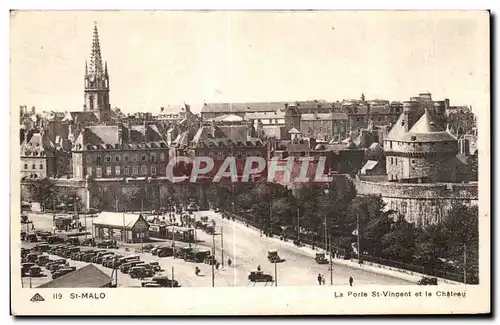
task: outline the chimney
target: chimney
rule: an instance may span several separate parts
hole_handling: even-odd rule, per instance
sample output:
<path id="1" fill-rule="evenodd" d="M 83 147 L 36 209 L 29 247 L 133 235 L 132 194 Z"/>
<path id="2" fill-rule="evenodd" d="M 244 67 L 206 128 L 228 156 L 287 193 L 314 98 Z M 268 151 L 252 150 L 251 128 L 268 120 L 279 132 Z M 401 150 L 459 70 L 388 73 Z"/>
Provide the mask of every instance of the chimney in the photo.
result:
<path id="1" fill-rule="evenodd" d="M 467 156 L 471 155 L 470 154 L 470 146 L 469 139 L 463 138 L 462 137 L 459 141 L 459 146 L 460 154 Z"/>
<path id="2" fill-rule="evenodd" d="M 121 146 L 123 142 L 123 124 L 121 123 L 119 123 L 117 124 L 118 128 L 118 144 Z"/>

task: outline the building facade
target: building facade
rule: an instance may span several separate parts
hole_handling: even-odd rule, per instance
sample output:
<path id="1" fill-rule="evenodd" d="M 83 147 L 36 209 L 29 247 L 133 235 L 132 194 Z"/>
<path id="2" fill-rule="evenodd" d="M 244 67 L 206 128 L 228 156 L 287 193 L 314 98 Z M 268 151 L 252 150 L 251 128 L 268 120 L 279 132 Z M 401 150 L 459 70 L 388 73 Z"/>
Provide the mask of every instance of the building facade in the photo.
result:
<path id="1" fill-rule="evenodd" d="M 100 126 L 86 127 L 80 134 L 73 146 L 72 152 L 73 170 L 73 178 L 84 179 L 87 175 L 96 178 L 145 177 L 153 177 L 166 176 L 166 169 L 168 162 L 168 147 L 162 136 L 155 128 L 150 125 L 136 127 L 120 125 L 111 126 Z"/>

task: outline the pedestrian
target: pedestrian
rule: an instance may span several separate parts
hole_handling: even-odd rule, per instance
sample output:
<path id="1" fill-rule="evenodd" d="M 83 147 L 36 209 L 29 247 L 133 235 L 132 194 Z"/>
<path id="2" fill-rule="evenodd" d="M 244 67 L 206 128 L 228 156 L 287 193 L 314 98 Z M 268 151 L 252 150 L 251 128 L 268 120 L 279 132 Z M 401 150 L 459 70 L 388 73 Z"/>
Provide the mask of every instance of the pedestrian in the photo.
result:
<path id="1" fill-rule="evenodd" d="M 351 275 L 349 278 L 349 282 L 350 286 L 353 286 L 353 279 Z"/>
<path id="2" fill-rule="evenodd" d="M 323 285 L 325 285 L 325 279 L 324 275 L 321 275 L 322 286 Z"/>
<path id="3" fill-rule="evenodd" d="M 323 284 L 322 283 L 322 278 L 321 274 L 318 274 L 317 280 L 318 280 L 319 285 Z"/>

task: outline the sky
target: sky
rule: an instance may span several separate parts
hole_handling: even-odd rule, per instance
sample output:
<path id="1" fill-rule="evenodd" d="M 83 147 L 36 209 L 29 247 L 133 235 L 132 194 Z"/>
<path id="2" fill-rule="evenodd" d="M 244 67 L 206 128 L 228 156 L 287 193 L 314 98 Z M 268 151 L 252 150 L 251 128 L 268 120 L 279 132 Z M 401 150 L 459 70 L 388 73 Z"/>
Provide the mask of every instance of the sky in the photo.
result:
<path id="1" fill-rule="evenodd" d="M 65 11 L 17 12 L 11 14 L 11 66 L 11 109 L 18 109 L 19 105 L 35 106 L 39 110 L 72 111 L 82 110 L 85 60 L 89 60 L 94 22 L 98 25 L 103 60 L 107 60 L 110 77 L 110 101 L 112 107 L 118 107 L 125 112 L 159 112 L 160 107 L 178 106 L 187 101 L 194 112 L 199 112 L 204 102 L 291 101 L 321 99 L 332 101 L 360 97 L 363 92 L 367 99 L 407 100 L 421 92 L 431 92 L 434 99 L 450 98 L 452 104 L 473 106 L 474 110 L 489 109 L 489 24 L 487 12 L 350 12 L 346 11 L 302 12 L 255 12 L 234 11 L 230 12 L 134 11 Z"/>

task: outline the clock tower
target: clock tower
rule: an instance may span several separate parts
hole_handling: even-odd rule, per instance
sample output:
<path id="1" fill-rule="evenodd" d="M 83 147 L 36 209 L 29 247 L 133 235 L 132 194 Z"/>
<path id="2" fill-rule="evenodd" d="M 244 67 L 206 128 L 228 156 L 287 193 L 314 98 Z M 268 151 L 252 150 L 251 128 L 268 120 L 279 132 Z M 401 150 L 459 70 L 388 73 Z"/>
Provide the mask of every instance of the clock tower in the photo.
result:
<path id="1" fill-rule="evenodd" d="M 84 111 L 90 111 L 95 113 L 99 121 L 108 121 L 111 117 L 111 111 L 109 99 L 109 78 L 107 66 L 107 62 L 105 62 L 103 67 L 97 25 L 97 23 L 94 27 L 91 55 L 89 63 L 85 62 L 84 91 Z"/>

